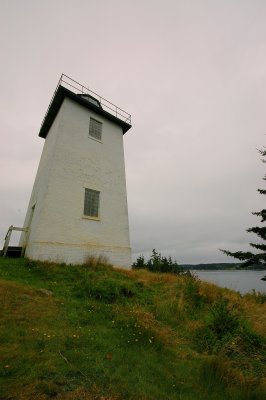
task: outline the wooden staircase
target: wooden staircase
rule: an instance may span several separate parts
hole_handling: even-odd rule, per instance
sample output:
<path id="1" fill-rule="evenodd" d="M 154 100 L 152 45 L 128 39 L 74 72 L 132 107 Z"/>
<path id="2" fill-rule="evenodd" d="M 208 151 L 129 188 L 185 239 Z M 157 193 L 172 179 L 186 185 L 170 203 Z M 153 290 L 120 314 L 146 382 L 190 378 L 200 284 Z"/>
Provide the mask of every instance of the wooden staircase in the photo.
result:
<path id="1" fill-rule="evenodd" d="M 3 249 L 0 252 L 0 256 L 5 257 L 9 257 L 16 258 L 23 257 L 25 252 L 25 247 L 17 246 L 9 246 L 10 239 L 11 237 L 12 231 L 25 231 L 29 230 L 27 228 L 23 228 L 15 227 L 12 225 L 11 225 L 8 230 L 5 239 L 5 241 Z"/>

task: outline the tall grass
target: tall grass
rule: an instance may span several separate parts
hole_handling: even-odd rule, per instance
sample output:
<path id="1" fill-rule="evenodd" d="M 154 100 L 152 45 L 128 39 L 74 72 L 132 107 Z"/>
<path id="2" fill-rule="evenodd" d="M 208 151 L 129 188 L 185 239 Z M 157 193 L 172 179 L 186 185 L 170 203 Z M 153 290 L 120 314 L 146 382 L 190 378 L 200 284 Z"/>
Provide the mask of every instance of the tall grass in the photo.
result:
<path id="1" fill-rule="evenodd" d="M 266 393 L 264 384 L 265 366 L 265 343 L 261 333 L 266 324 L 263 319 L 259 320 L 260 328 L 254 331 L 252 317 L 256 313 L 260 313 L 265 304 L 259 304 L 254 300 L 201 281 L 192 276 L 154 273 L 141 270 L 125 271 L 113 269 L 105 259 L 93 258 L 86 261 L 84 265 L 76 266 L 34 262 L 25 260 L 0 260 L 0 295 L 1 299 L 0 318 L 0 400 L 48 399 L 141 400 L 183 400 L 263 399 Z M 49 294 L 39 288 L 49 290 Z"/>

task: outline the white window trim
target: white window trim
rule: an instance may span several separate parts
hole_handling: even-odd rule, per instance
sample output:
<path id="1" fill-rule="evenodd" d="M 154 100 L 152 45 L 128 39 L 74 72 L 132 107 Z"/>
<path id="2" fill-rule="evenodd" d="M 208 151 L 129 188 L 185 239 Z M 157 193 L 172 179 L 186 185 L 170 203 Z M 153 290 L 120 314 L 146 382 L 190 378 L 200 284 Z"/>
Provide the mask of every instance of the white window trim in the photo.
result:
<path id="1" fill-rule="evenodd" d="M 84 219 L 96 221 L 101 221 L 101 218 L 99 217 L 94 217 L 90 216 L 82 215 L 82 219 Z"/>
<path id="2" fill-rule="evenodd" d="M 95 138 L 89 135 L 88 134 L 88 138 L 102 144 L 103 142 L 104 141 Z"/>

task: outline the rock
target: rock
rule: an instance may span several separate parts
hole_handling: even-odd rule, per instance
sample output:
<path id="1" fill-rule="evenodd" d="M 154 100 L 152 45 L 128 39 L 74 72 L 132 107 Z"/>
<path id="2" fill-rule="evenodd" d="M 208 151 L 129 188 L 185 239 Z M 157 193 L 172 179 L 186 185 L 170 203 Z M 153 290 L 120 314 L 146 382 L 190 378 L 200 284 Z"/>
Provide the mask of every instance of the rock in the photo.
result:
<path id="1" fill-rule="evenodd" d="M 44 288 L 40 288 L 39 290 L 38 288 L 38 292 L 44 295 L 48 296 L 52 296 L 53 294 L 53 292 L 49 290 Z"/>

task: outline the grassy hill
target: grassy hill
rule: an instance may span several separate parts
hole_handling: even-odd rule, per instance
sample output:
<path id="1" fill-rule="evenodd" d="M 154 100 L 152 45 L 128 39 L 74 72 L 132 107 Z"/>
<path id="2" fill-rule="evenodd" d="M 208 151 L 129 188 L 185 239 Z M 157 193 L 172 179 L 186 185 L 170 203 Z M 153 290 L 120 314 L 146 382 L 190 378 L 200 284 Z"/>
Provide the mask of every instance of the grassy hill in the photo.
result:
<path id="1" fill-rule="evenodd" d="M 0 293 L 1 299 L 0 318 L 0 399 L 27 400 L 31 399 L 82 400 L 119 400 L 123 399 L 136 400 L 203 400 L 214 399 L 261 400 L 266 398 L 265 338 L 266 330 L 266 311 L 265 296 L 261 294 L 244 296 L 185 275 L 179 276 L 152 273 L 143 270 L 133 271 L 115 270 L 108 266 L 99 265 L 95 262 L 81 266 L 71 266 L 33 262 L 23 259 L 0 259 Z"/>

